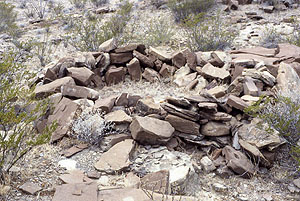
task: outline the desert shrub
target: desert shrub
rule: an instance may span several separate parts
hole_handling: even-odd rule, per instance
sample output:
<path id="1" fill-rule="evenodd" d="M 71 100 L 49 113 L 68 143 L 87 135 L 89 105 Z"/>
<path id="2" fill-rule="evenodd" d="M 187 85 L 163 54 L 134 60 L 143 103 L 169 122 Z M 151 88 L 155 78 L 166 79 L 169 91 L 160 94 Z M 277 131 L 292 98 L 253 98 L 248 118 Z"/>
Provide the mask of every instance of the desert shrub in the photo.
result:
<path id="1" fill-rule="evenodd" d="M 283 34 L 278 33 L 275 28 L 266 28 L 266 29 L 263 33 L 260 40 L 260 45 L 267 48 L 273 48 L 277 47 L 278 44 L 281 43 L 287 42 L 287 38 L 283 36 L 281 35 Z"/>
<path id="2" fill-rule="evenodd" d="M 84 8 L 87 2 L 87 0 L 70 0 L 71 4 L 73 4 L 76 8 L 80 9 Z"/>
<path id="3" fill-rule="evenodd" d="M 168 3 L 168 5 L 172 12 L 174 16 L 176 22 L 178 22 L 182 21 L 186 19 L 191 15 L 196 15 L 200 13 L 204 13 L 206 12 L 214 5 L 215 1 L 213 0 L 169 0 Z"/>
<path id="4" fill-rule="evenodd" d="M 34 128 L 35 122 L 44 116 L 48 107 L 48 101 L 35 101 L 33 97 L 33 90 L 26 87 L 23 82 L 35 76 L 24 70 L 24 67 L 15 60 L 15 54 L 9 53 L 0 55 L 0 68 L 0 130 L 0 183 L 5 183 L 5 176 L 9 171 L 13 165 L 35 146 L 43 144 L 49 141 L 51 133 L 55 128 L 55 124 L 46 128 L 42 134 L 37 134 Z"/>
<path id="5" fill-rule="evenodd" d="M 0 34 L 2 33 L 6 33 L 15 36 L 19 35 L 19 31 L 16 24 L 15 23 L 17 15 L 16 14 L 13 10 L 14 7 L 4 1 L 5 2 L 0 2 Z"/>
<path id="6" fill-rule="evenodd" d="M 264 121 L 264 122 L 268 123 L 269 127 L 266 131 L 271 131 L 274 129 L 278 131 L 286 140 L 291 150 L 291 155 L 298 163 L 300 166 L 300 147 L 298 143 L 300 138 L 300 96 L 296 92 L 291 94 L 278 94 L 274 97 L 261 97 L 259 101 L 254 104 L 244 111 L 252 116 L 258 117 Z"/>
<path id="7" fill-rule="evenodd" d="M 91 3 L 97 7 L 104 5 L 104 4 L 108 3 L 108 0 L 90 0 Z"/>
<path id="8" fill-rule="evenodd" d="M 102 138 L 114 132 L 114 124 L 111 122 L 105 121 L 101 112 L 101 110 L 91 110 L 87 109 L 82 112 L 80 116 L 72 122 L 71 131 L 72 129 L 72 136 L 76 138 L 81 141 L 86 142 L 92 145 L 99 145 L 99 142 L 100 144 Z"/>
<path id="9" fill-rule="evenodd" d="M 93 20 L 73 19 L 67 20 L 69 27 L 69 33 L 67 37 L 67 41 L 78 50 L 83 51 L 98 51 L 99 46 L 104 42 L 109 39 L 114 38 L 118 39 L 121 38 L 125 27 L 130 18 L 130 13 L 132 8 L 132 4 L 125 0 L 121 5 L 119 10 L 105 22 L 103 22 L 98 17 Z"/>
<path id="10" fill-rule="evenodd" d="M 46 10 L 48 2 L 49 1 L 39 0 L 31 0 L 27 3 L 29 3 L 26 8 L 28 9 L 24 11 L 26 16 L 29 18 L 35 18 L 44 19 L 44 18 L 46 14 Z"/>
<path id="11" fill-rule="evenodd" d="M 203 14 L 199 14 L 195 17 L 191 17 L 185 21 L 186 34 L 188 37 L 188 41 L 187 41 L 189 48 L 195 51 L 204 51 L 219 50 L 223 50 L 227 48 L 230 48 L 233 41 L 237 34 L 233 31 L 228 29 L 226 24 L 221 18 L 220 13 L 215 16 L 211 17 L 207 17 Z"/>
<path id="12" fill-rule="evenodd" d="M 292 26 L 294 29 L 294 30 L 292 34 L 293 35 L 288 38 L 288 42 L 290 42 L 292 44 L 296 45 L 300 47 L 300 21 L 298 20 L 293 20 L 292 22 Z"/>

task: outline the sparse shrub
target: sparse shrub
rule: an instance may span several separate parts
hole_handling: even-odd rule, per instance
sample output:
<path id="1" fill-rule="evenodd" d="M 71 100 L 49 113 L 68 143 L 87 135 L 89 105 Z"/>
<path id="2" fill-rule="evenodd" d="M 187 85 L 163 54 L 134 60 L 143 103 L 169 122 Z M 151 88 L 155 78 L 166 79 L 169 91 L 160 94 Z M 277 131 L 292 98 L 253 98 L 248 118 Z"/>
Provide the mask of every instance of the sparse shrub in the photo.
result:
<path id="1" fill-rule="evenodd" d="M 171 10 L 172 11 L 176 22 L 178 22 L 182 21 L 186 19 L 192 15 L 196 15 L 200 13 L 204 13 L 206 12 L 214 5 L 215 1 L 213 0 L 169 0 L 168 3 L 168 5 Z"/>
<path id="2" fill-rule="evenodd" d="M 90 0 L 91 3 L 97 7 L 101 6 L 107 3 L 108 3 L 109 0 Z"/>
<path id="3" fill-rule="evenodd" d="M 259 101 L 254 104 L 244 111 L 252 116 L 258 117 L 264 121 L 264 122 L 268 123 L 269 127 L 266 131 L 271 131 L 274 129 L 278 131 L 286 140 L 288 144 L 291 149 L 291 154 L 293 158 L 297 161 L 300 167 L 300 147 L 297 143 L 300 138 L 300 99 L 299 92 L 294 92 L 290 94 L 278 94 L 274 97 L 261 97 Z"/>
<path id="4" fill-rule="evenodd" d="M 99 46 L 104 42 L 109 39 L 114 38 L 118 39 L 121 38 L 125 27 L 127 23 L 130 19 L 130 13 L 132 8 L 132 4 L 126 1 L 121 4 L 120 9 L 110 18 L 106 21 L 102 23 L 101 19 L 97 18 L 94 20 L 72 19 L 68 21 L 70 26 L 69 33 L 66 40 L 78 50 L 83 51 L 98 51 Z"/>
<path id="5" fill-rule="evenodd" d="M 7 174 L 13 165 L 35 146 L 43 144 L 49 141 L 51 133 L 55 128 L 55 124 L 46 128 L 42 134 L 37 134 L 34 128 L 34 122 L 44 116 L 48 107 L 47 101 L 35 101 L 33 97 L 33 89 L 29 89 L 22 81 L 28 80 L 34 76 L 24 69 L 24 66 L 21 66 L 15 59 L 15 55 L 11 53 L 7 53 L 0 55 L 0 112 L 0 183 L 6 183 L 5 179 Z"/>
<path id="6" fill-rule="evenodd" d="M 4 1 L 5 2 L 0 2 L 0 34 L 2 33 L 6 33 L 11 35 L 13 36 L 17 36 L 21 33 L 20 32 L 18 29 L 16 24 L 15 23 L 17 15 L 16 14 L 13 10 L 14 7 Z"/>
<path id="7" fill-rule="evenodd" d="M 80 9 L 84 8 L 87 2 L 87 0 L 70 0 L 70 1 L 76 8 Z"/>
<path id="8" fill-rule="evenodd" d="M 275 28 L 267 28 L 263 34 L 260 41 L 260 45 L 267 48 L 273 48 L 277 47 L 278 44 L 281 43 L 287 42 L 287 38 L 283 36 L 279 33 L 277 32 Z"/>
<path id="9" fill-rule="evenodd" d="M 293 26 L 294 30 L 291 37 L 288 38 L 288 42 L 290 42 L 292 44 L 296 45 L 300 47 L 300 21 L 298 20 L 294 20 L 292 23 L 292 28 Z"/>
<path id="10" fill-rule="evenodd" d="M 227 26 L 221 18 L 220 13 L 215 16 L 211 17 L 205 17 L 204 14 L 198 14 L 197 16 L 189 18 L 190 19 L 185 20 L 186 32 L 188 39 L 188 45 L 192 50 L 197 51 L 206 51 L 219 50 L 223 50 L 230 47 L 233 41 L 236 36 L 235 32 L 231 30 L 228 30 Z"/>
<path id="11" fill-rule="evenodd" d="M 40 0 L 32 0 L 29 2 L 29 6 L 27 6 L 27 10 L 25 11 L 24 11 L 28 18 L 35 18 L 44 19 L 46 13 L 46 9 L 47 7 L 48 1 Z"/>
<path id="12" fill-rule="evenodd" d="M 86 142 L 92 145 L 99 145 L 99 142 L 100 144 L 102 138 L 114 132 L 114 124 L 111 122 L 106 121 L 103 119 L 103 115 L 101 114 L 101 110 L 91 110 L 85 109 L 78 118 L 73 121 L 72 124 L 71 128 L 72 132 L 72 136 L 76 138 L 81 141 Z"/>

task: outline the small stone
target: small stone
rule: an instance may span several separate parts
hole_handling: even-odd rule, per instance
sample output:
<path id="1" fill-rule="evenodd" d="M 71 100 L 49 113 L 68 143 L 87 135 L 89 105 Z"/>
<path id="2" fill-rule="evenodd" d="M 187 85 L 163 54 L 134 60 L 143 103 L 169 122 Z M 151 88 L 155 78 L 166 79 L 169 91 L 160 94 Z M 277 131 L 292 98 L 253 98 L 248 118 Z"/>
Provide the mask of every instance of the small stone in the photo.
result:
<path id="1" fill-rule="evenodd" d="M 67 170 L 75 170 L 76 168 L 76 164 L 78 163 L 74 160 L 70 159 L 66 159 L 64 160 L 60 160 L 58 163 L 59 165 Z"/>
<path id="2" fill-rule="evenodd" d="M 212 185 L 213 189 L 217 192 L 225 192 L 227 189 L 228 188 L 224 185 L 219 183 L 215 183 L 213 184 Z"/>
<path id="3" fill-rule="evenodd" d="M 43 189 L 36 184 L 29 182 L 27 182 L 25 183 L 21 186 L 19 188 L 23 191 L 32 195 L 33 195 L 39 191 Z"/>
<path id="4" fill-rule="evenodd" d="M 215 170 L 216 168 L 213 163 L 208 156 L 204 156 L 200 161 L 201 166 L 204 170 L 206 172 L 210 172 Z"/>

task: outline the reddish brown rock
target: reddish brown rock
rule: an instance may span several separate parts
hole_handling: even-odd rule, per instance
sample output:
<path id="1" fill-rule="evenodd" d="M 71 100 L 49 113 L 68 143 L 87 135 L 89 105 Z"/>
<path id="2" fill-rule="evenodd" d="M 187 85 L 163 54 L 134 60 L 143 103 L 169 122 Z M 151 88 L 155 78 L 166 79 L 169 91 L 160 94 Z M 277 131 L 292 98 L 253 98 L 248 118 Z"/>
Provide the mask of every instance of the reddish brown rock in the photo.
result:
<path id="1" fill-rule="evenodd" d="M 150 47 L 149 50 L 149 54 L 150 54 L 156 57 L 160 60 L 164 62 L 168 62 L 171 61 L 171 55 L 165 52 L 152 47 Z"/>
<path id="2" fill-rule="evenodd" d="M 74 98 L 85 98 L 93 100 L 95 100 L 99 98 L 99 92 L 97 92 L 97 91 L 87 87 L 77 86 L 76 86 L 65 85 L 61 87 L 61 92 L 63 96 L 66 96 Z"/>
<path id="3" fill-rule="evenodd" d="M 121 94 L 117 97 L 115 102 L 115 106 L 128 106 L 129 102 L 128 97 L 128 93 L 123 93 Z"/>
<path id="4" fill-rule="evenodd" d="M 201 127 L 201 134 L 205 135 L 206 136 L 220 136 L 229 135 L 230 133 L 230 127 L 227 125 L 223 123 L 211 121 L 209 121 L 209 122 Z"/>
<path id="5" fill-rule="evenodd" d="M 25 183 L 21 186 L 19 188 L 23 191 L 29 194 L 33 195 L 37 193 L 39 191 L 43 189 L 37 184 L 29 182 L 27 182 Z"/>
<path id="6" fill-rule="evenodd" d="M 159 103 L 155 103 L 154 99 L 151 97 L 145 97 L 147 98 L 140 99 L 137 101 L 136 106 L 136 110 L 144 114 L 145 115 L 153 114 L 157 114 L 161 112 L 161 108 Z"/>
<path id="7" fill-rule="evenodd" d="M 146 189 L 152 192 L 154 192 L 164 194 L 168 194 L 170 190 L 169 181 L 169 171 L 167 170 L 161 170 L 161 171 L 150 173 L 144 176 L 141 180 L 141 187 L 142 189 Z"/>
<path id="8" fill-rule="evenodd" d="M 222 68 L 219 68 L 215 67 L 209 63 L 207 63 L 207 64 L 203 66 L 202 71 L 203 76 L 207 78 L 219 79 L 223 80 L 229 77 L 230 75 L 230 73 L 226 70 Z"/>
<path id="9" fill-rule="evenodd" d="M 124 67 L 121 67 L 117 68 L 112 66 L 112 68 L 111 66 L 107 72 L 106 72 L 105 76 L 105 80 L 108 86 L 115 84 L 117 84 L 124 81 L 125 80 L 126 70 Z"/>
<path id="10" fill-rule="evenodd" d="M 172 56 L 172 64 L 178 68 L 180 68 L 186 64 L 186 59 L 183 53 L 181 52 L 175 52 Z"/>
<path id="11" fill-rule="evenodd" d="M 141 117 L 137 116 L 133 121 L 130 126 L 130 129 L 132 137 L 137 141 L 142 144 L 156 145 L 159 144 L 166 144 L 167 142 L 172 136 L 175 130 L 171 125 L 169 122 L 161 120 L 148 117 Z"/>
<path id="12" fill-rule="evenodd" d="M 145 48 L 146 50 L 145 45 L 141 44 L 130 44 L 126 45 L 122 47 L 119 47 L 113 51 L 117 53 L 134 52 L 132 51 L 136 50 L 140 52 L 144 52 Z"/>
<path id="13" fill-rule="evenodd" d="M 251 162 L 242 152 L 238 151 L 237 151 L 233 148 L 229 146 L 227 146 L 223 148 L 222 153 L 225 157 L 227 166 L 231 169 L 236 173 L 243 177 L 248 178 L 249 178 L 253 175 L 255 171 L 255 167 L 254 166 Z"/>
<path id="14" fill-rule="evenodd" d="M 176 130 L 180 132 L 188 134 L 199 135 L 200 133 L 200 125 L 192 121 L 187 120 L 174 115 L 169 115 L 164 119 L 167 121 L 172 125 L 175 129 Z"/>
<path id="15" fill-rule="evenodd" d="M 228 99 L 226 103 L 230 106 L 240 110 L 243 111 L 246 107 L 250 106 L 249 104 L 244 101 L 240 98 L 233 95 L 229 95 Z"/>
<path id="16" fill-rule="evenodd" d="M 60 92 L 61 90 L 61 86 L 66 85 L 75 85 L 75 81 L 70 77 L 63 77 L 65 78 L 58 79 L 48 84 L 42 85 L 35 88 L 34 92 L 38 98 L 49 95 L 52 93 L 56 92 Z"/>
<path id="17" fill-rule="evenodd" d="M 161 76 L 167 78 L 165 77 L 169 77 L 173 75 L 176 70 L 176 68 L 167 64 L 164 63 L 162 66 L 162 67 L 159 72 L 159 73 Z"/>
<path id="18" fill-rule="evenodd" d="M 124 53 L 110 53 L 110 60 L 111 64 L 123 64 L 129 61 L 133 58 L 133 56 L 131 52 L 126 52 Z"/>
<path id="19" fill-rule="evenodd" d="M 114 105 L 116 98 L 115 96 L 111 96 L 103 99 L 99 99 L 95 101 L 95 103 L 94 108 L 96 109 L 100 108 L 103 112 L 108 113 L 111 111 Z"/>
<path id="20" fill-rule="evenodd" d="M 153 60 L 152 62 L 146 55 L 144 55 L 137 51 L 133 51 L 133 56 L 137 58 L 143 66 L 148 67 L 149 67 L 153 68 L 154 66 Z"/>
<path id="21" fill-rule="evenodd" d="M 188 67 L 195 71 L 196 71 L 197 63 L 197 57 L 195 53 L 190 51 L 191 50 L 187 49 L 183 51 L 183 53 L 186 59 L 186 64 L 187 62 Z"/>
<path id="22" fill-rule="evenodd" d="M 67 69 L 67 75 L 73 78 L 78 85 L 81 85 L 86 86 L 90 85 L 90 83 L 94 74 L 92 71 L 85 67 L 80 68 L 72 67 Z"/>
<path id="23" fill-rule="evenodd" d="M 159 73 L 154 70 L 150 68 L 145 68 L 145 69 L 142 75 L 147 81 L 152 82 L 156 82 L 160 80 L 160 76 Z"/>
<path id="24" fill-rule="evenodd" d="M 140 63 L 138 59 L 134 58 L 127 64 L 127 68 L 130 75 L 131 76 L 131 80 L 138 81 L 140 81 L 142 78 L 142 73 Z"/>

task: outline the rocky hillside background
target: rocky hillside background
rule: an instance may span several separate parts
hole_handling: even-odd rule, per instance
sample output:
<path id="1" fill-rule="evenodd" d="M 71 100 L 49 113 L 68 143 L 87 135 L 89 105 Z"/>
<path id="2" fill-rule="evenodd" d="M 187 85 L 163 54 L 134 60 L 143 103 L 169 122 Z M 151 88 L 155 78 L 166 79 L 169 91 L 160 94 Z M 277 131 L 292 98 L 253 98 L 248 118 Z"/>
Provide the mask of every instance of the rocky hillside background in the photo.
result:
<path id="1" fill-rule="evenodd" d="M 0 3 L 0 69 L 1 75 L 0 134 L 0 195 L 2 200 L 82 200 L 87 201 L 156 200 L 298 200 L 300 191 L 299 164 L 300 100 L 299 95 L 300 77 L 300 13 L 299 2 L 295 0 L 252 1 L 248 0 L 209 1 L 199 0 L 132 0 L 128 1 L 110 0 L 7 0 Z"/>

